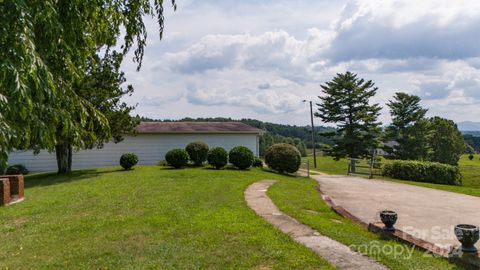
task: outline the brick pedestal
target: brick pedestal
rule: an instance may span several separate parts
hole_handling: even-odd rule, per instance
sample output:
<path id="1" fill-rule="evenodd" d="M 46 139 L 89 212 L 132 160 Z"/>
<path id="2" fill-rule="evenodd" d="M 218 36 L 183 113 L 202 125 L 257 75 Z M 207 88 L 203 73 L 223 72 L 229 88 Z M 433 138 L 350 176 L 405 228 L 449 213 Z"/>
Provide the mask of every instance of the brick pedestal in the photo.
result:
<path id="1" fill-rule="evenodd" d="M 11 199 L 10 192 L 10 182 L 8 178 L 0 178 L 0 205 L 4 205 L 9 203 Z"/>
<path id="2" fill-rule="evenodd" d="M 22 198 L 24 197 L 24 176 L 22 175 L 4 175 L 6 176 L 1 176 L 1 178 L 8 178 L 10 183 L 10 193 L 11 197 Z"/>

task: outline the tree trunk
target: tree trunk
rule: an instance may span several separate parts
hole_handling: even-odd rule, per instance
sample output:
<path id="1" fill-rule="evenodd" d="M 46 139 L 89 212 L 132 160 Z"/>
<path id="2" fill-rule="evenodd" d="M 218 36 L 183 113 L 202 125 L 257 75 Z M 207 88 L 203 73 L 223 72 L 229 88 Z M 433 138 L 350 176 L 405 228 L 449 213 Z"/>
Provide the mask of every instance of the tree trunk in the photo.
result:
<path id="1" fill-rule="evenodd" d="M 71 172 L 72 162 L 72 147 L 70 143 L 68 142 L 64 142 L 55 146 L 56 155 L 58 171 L 58 174 L 63 174 Z"/>

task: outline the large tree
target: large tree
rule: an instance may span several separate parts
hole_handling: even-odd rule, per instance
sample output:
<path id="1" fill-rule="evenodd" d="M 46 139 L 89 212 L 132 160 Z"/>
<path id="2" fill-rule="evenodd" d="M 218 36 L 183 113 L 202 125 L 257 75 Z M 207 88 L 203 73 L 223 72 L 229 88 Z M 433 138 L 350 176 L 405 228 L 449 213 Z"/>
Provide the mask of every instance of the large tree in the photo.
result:
<path id="1" fill-rule="evenodd" d="M 430 147 L 432 150 L 430 158 L 431 162 L 432 161 L 454 165 L 457 165 L 459 160 L 461 156 L 465 151 L 466 146 L 463 137 L 456 124 L 451 120 L 446 119 L 439 117 L 434 117 L 429 119 L 432 135 L 430 141 Z"/>
<path id="2" fill-rule="evenodd" d="M 57 141 L 58 137 L 69 137 L 69 143 L 75 147 L 86 147 L 85 138 L 95 139 L 100 128 L 103 134 L 110 134 L 108 119 L 89 101 L 81 97 L 73 88 L 86 77 L 88 64 L 99 52 L 115 46 L 122 47 L 121 55 L 125 55 L 134 47 L 134 60 L 140 69 L 146 43 L 147 33 L 144 21 L 145 15 L 157 17 L 161 37 L 163 30 L 163 0 L 101 0 L 97 1 L 57 0 L 28 1 L 24 0 L 5 0 L 0 2 L 0 166 L 5 167 L 9 151 L 15 148 L 25 148 L 40 147 L 51 151 L 63 145 L 64 141 Z"/>
<path id="3" fill-rule="evenodd" d="M 392 100 L 386 104 L 390 108 L 390 112 L 392 119 L 392 123 L 385 129 L 385 139 L 396 142 L 391 146 L 386 145 L 385 149 L 391 158 L 407 160 L 424 160 L 428 158 L 429 152 L 429 122 L 424 118 L 428 110 L 421 107 L 420 102 L 420 97 L 401 92 L 397 92 Z"/>
<path id="4" fill-rule="evenodd" d="M 88 61 L 86 75 L 83 80 L 77 83 L 73 88 L 76 94 L 93 105 L 93 107 L 105 117 L 108 123 L 108 129 L 105 129 L 100 123 L 94 122 L 90 125 L 83 128 L 87 131 L 86 136 L 82 138 L 83 144 L 82 146 L 72 144 L 73 139 L 69 133 L 63 133 L 61 124 L 57 130 L 57 144 L 55 147 L 58 169 L 58 173 L 65 173 L 71 171 L 72 161 L 72 154 L 74 150 L 82 148 L 101 148 L 105 142 L 112 140 L 116 143 L 121 141 L 125 133 L 133 133 L 137 122 L 129 115 L 134 106 L 129 106 L 120 99 L 126 95 L 131 95 L 134 91 L 133 87 L 129 85 L 122 87 L 126 80 L 123 73 L 120 69 L 120 65 L 122 61 L 122 54 L 115 52 L 111 53 L 108 51 L 101 56 L 97 56 Z"/>
<path id="5" fill-rule="evenodd" d="M 378 143 L 378 138 L 381 130 L 380 127 L 381 123 L 377 120 L 381 107 L 377 104 L 371 104 L 370 100 L 376 93 L 378 89 L 371 80 L 367 81 L 357 77 L 357 75 L 347 71 L 345 74 L 338 74 L 330 81 L 321 86 L 323 95 L 318 98 L 322 101 L 317 104 L 319 110 L 314 115 L 320 117 L 323 122 L 337 124 L 337 128 L 335 132 L 329 133 L 325 133 L 325 135 L 332 138 L 335 144 L 328 153 L 337 159 L 348 156 L 354 158 L 359 158 L 371 156 Z"/>

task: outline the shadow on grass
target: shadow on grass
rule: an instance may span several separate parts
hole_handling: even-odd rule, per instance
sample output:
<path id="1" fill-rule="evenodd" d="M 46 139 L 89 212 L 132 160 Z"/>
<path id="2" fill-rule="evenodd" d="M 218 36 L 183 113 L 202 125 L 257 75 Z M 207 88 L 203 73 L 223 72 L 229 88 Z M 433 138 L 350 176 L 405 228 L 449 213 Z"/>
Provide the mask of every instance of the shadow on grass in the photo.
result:
<path id="1" fill-rule="evenodd" d="M 81 180 L 83 180 L 99 176 L 100 175 L 108 173 L 124 171 L 125 170 L 119 169 L 103 170 L 99 171 L 95 169 L 84 169 L 82 170 L 76 170 L 69 173 L 60 175 L 54 172 L 50 173 L 43 173 L 27 176 L 25 178 L 25 188 L 29 188 L 39 186 L 46 186 L 58 184 L 62 183 L 66 183 Z"/>
<path id="2" fill-rule="evenodd" d="M 223 170 L 225 168 L 216 169 L 215 167 L 207 166 L 203 168 L 204 170 L 219 171 Z"/>

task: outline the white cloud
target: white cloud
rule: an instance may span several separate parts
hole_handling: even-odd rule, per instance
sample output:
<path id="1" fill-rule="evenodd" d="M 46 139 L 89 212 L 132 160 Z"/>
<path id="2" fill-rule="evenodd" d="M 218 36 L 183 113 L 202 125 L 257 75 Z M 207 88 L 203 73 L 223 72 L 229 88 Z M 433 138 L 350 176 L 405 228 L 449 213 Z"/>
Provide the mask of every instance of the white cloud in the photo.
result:
<path id="1" fill-rule="evenodd" d="M 156 107 L 161 106 L 165 104 L 176 102 L 183 98 L 184 97 L 184 93 L 183 91 L 170 96 L 144 96 L 139 103 L 140 105 L 145 106 L 152 106 Z"/>
<path id="2" fill-rule="evenodd" d="M 474 120 L 480 116 L 472 107 L 480 102 L 480 45 L 478 47 L 480 2 L 467 0 L 456 3 L 442 0 L 415 1 L 411 0 L 397 1 L 363 0 L 359 1 L 297 1 L 205 1 L 183 1 L 175 14 L 167 13 L 165 40 L 147 48 L 143 70 L 135 74 L 132 67 L 126 66 L 128 79 L 137 89 L 131 102 L 139 102 L 138 112 L 157 117 L 185 117 L 188 110 L 189 116 L 210 116 L 253 117 L 276 122 L 308 124 L 307 109 L 300 101 L 304 99 L 315 99 L 320 93 L 319 84 L 331 79 L 335 74 L 349 70 L 366 79 L 372 79 L 380 89 L 374 101 L 385 104 L 397 90 L 420 95 L 431 113 L 458 120 Z M 389 122 L 388 111 L 383 110 L 382 121 Z"/>
<path id="3" fill-rule="evenodd" d="M 419 57 L 454 59 L 474 57 L 478 56 L 480 52 L 477 39 L 480 34 L 478 26 L 480 19 L 477 15 L 480 10 L 480 1 L 462 1 L 456 5 L 449 1 L 418 1 L 412 0 L 394 1 L 366 0 L 348 3 L 344 8 L 342 14 L 333 27 L 337 34 L 331 45 L 331 49 L 328 53 L 328 57 L 335 61 L 342 61 L 354 59 L 381 58 L 397 59 Z"/>
<path id="4" fill-rule="evenodd" d="M 209 106 L 218 105 L 225 105 L 249 108 L 260 114 L 288 114 L 304 107 L 296 95 L 287 92 L 283 92 L 272 90 L 258 91 L 255 89 L 237 89 L 242 92 L 240 96 L 235 90 L 221 89 L 203 89 L 189 88 L 187 100 L 192 104 Z"/>

